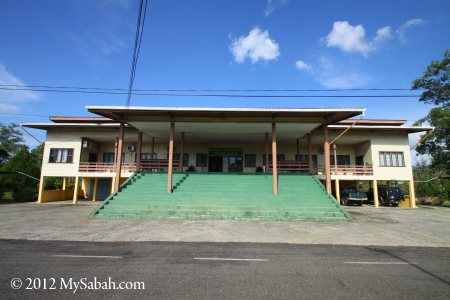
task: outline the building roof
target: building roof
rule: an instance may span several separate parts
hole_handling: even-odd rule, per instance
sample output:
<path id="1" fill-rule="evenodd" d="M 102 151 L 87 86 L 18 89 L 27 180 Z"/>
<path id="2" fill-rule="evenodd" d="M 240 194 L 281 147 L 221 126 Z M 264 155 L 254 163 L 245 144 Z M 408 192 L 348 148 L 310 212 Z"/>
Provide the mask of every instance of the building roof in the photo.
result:
<path id="1" fill-rule="evenodd" d="M 299 122 L 301 118 L 308 123 L 308 117 L 315 122 L 324 122 L 333 123 L 360 115 L 366 111 L 362 108 L 223 108 L 201 107 L 140 107 L 132 106 L 128 107 L 124 106 L 86 106 L 88 111 L 113 120 L 138 121 L 189 121 L 193 122 L 198 121 L 209 121 L 213 122 L 220 119 L 223 122 L 246 122 L 250 118 L 256 122 L 271 122 L 275 120 L 278 122 Z"/>
<path id="2" fill-rule="evenodd" d="M 408 133 L 413 133 L 429 131 L 434 130 L 434 127 L 419 127 L 413 126 L 415 127 L 407 126 L 373 126 L 356 125 L 352 126 L 351 130 L 356 130 L 377 131 L 405 131 Z M 331 129 L 345 129 L 351 126 L 349 125 L 329 125 L 328 128 Z"/>
<path id="3" fill-rule="evenodd" d="M 362 119 L 357 122 L 358 125 L 375 126 L 401 126 L 405 124 L 407 120 L 397 120 L 377 119 Z M 348 120 L 343 120 L 336 123 L 336 125 L 350 125 L 352 124 L 357 120 L 353 119 L 346 119 Z"/>
<path id="4" fill-rule="evenodd" d="M 30 128 L 39 129 L 45 130 L 51 128 L 118 128 L 120 127 L 120 123 L 87 123 L 78 122 L 76 123 L 23 123 L 20 125 L 26 127 Z"/>
<path id="5" fill-rule="evenodd" d="M 94 116 L 51 116 L 50 115 L 49 120 L 55 123 L 110 123 L 115 121 L 109 118 Z"/>

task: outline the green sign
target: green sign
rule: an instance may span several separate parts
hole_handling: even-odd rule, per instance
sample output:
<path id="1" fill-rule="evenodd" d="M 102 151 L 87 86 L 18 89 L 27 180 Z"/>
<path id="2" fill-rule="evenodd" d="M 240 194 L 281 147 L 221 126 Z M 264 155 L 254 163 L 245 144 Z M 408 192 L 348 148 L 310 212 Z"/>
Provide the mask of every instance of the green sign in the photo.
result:
<path id="1" fill-rule="evenodd" d="M 243 156 L 243 149 L 241 148 L 209 148 L 209 156 Z"/>

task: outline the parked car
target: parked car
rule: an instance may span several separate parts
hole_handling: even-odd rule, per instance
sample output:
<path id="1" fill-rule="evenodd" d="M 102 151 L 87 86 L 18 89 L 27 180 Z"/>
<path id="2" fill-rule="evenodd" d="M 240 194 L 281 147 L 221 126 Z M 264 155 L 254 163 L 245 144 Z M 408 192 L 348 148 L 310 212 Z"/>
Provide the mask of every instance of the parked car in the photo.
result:
<path id="1" fill-rule="evenodd" d="M 404 201 L 404 195 L 403 191 L 399 188 L 395 187 L 379 187 L 378 190 L 378 200 L 380 205 L 387 206 L 391 205 L 395 207 L 397 207 L 401 201 Z M 373 189 L 370 189 L 368 193 L 368 203 L 374 204 Z"/>
<path id="2" fill-rule="evenodd" d="M 344 188 L 341 190 L 340 197 L 340 201 L 342 205 L 348 205 L 355 204 L 359 206 L 361 206 L 365 201 L 366 203 L 368 199 L 366 194 L 365 193 L 356 191 L 356 189 L 352 188 Z"/>

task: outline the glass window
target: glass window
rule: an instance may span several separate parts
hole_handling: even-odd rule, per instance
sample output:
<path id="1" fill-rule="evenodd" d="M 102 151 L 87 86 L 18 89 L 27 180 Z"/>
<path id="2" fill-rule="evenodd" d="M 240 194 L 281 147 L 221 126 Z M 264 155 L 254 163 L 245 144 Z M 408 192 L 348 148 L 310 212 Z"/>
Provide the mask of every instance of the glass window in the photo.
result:
<path id="1" fill-rule="evenodd" d="M 207 154 L 205 153 L 197 153 L 196 156 L 196 167 L 207 167 Z"/>
<path id="2" fill-rule="evenodd" d="M 157 159 L 157 153 L 141 153 L 141 160 L 148 160 Z"/>
<path id="3" fill-rule="evenodd" d="M 114 153 L 103 153 L 103 160 L 101 160 L 105 163 L 113 163 L 114 161 L 114 155 L 115 157 Z"/>
<path id="4" fill-rule="evenodd" d="M 381 152 L 379 153 L 380 161 L 380 166 L 387 167 L 403 167 L 405 166 L 404 157 L 404 153 L 402 152 Z"/>
<path id="5" fill-rule="evenodd" d="M 50 148 L 50 153 L 49 162 L 52 163 L 72 163 L 73 161 L 73 149 L 63 148 L 52 148 L 51 150 Z"/>
<path id="6" fill-rule="evenodd" d="M 277 161 L 284 161 L 285 159 L 285 154 L 277 154 Z M 262 162 L 263 160 L 263 165 L 265 165 L 265 153 L 263 153 L 263 157 Z M 269 162 L 273 161 L 272 160 L 272 154 L 267 155 L 269 156 Z"/>
<path id="7" fill-rule="evenodd" d="M 256 167 L 256 154 L 245 154 L 244 158 L 245 166 L 246 167 Z"/>

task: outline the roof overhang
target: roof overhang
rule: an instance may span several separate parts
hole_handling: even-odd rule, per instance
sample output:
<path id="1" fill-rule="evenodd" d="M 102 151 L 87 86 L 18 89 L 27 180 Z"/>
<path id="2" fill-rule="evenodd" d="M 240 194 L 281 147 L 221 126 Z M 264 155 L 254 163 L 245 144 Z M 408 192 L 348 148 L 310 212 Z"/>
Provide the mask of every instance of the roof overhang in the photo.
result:
<path id="1" fill-rule="evenodd" d="M 411 133 L 425 132 L 429 131 L 434 130 L 434 127 L 419 127 L 397 126 L 369 126 L 355 125 L 350 129 L 353 130 L 376 131 L 406 131 L 408 134 Z M 330 129 L 343 129 L 343 130 L 351 126 L 346 125 L 328 125 L 329 130 Z"/>
<path id="2" fill-rule="evenodd" d="M 356 116 L 365 112 L 364 108 L 219 108 L 187 107 L 137 107 L 115 106 L 86 106 L 87 110 L 98 115 L 118 121 L 129 122 L 169 122 L 173 121 L 190 122 L 194 122 L 251 123 L 263 123 L 276 121 L 282 123 L 325 123 L 330 124 Z"/>
<path id="3" fill-rule="evenodd" d="M 120 127 L 120 123 L 109 123 L 105 124 L 93 123 L 21 123 L 21 126 L 29 128 L 45 130 L 52 128 L 76 128 L 80 129 L 89 128 L 118 128 Z"/>

